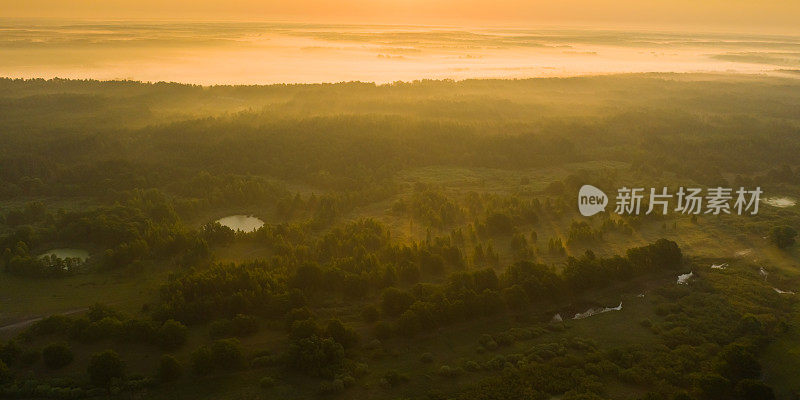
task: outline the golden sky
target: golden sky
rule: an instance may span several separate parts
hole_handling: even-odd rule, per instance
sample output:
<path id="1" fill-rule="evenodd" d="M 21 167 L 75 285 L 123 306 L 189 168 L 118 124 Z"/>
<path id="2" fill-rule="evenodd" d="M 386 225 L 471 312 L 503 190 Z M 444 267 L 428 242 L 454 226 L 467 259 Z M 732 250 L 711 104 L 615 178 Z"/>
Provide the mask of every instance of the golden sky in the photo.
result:
<path id="1" fill-rule="evenodd" d="M 1 17 L 105 19 L 180 19 L 203 20 L 280 20 L 322 22 L 363 23 L 456 24 L 509 25 L 542 24 L 582 25 L 610 27 L 619 26 L 648 28 L 693 27 L 706 30 L 729 30 L 800 33 L 800 0 L 334 0 L 60 0 L 0 0 Z"/>

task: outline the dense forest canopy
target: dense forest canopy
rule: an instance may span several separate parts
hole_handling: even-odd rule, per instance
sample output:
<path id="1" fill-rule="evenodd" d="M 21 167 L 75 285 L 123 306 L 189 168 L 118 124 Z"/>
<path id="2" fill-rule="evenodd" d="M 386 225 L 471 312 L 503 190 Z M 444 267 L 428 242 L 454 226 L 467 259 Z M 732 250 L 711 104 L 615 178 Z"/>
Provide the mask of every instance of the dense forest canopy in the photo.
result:
<path id="1" fill-rule="evenodd" d="M 11 398 L 236 398 L 587 399 L 793 399 L 800 391 L 795 366 L 800 313 L 794 294 L 800 282 L 795 241 L 800 223 L 795 201 L 800 195 L 800 81 L 786 78 L 713 74 L 638 74 L 549 79 L 398 82 L 384 85 L 356 82 L 310 85 L 208 86 L 122 81 L 0 79 L 0 396 Z M 576 206 L 577 189 L 588 183 L 614 194 L 618 187 L 762 187 L 765 199 L 757 215 L 579 215 Z M 222 224 L 224 216 L 247 216 L 260 223 L 251 231 Z"/>

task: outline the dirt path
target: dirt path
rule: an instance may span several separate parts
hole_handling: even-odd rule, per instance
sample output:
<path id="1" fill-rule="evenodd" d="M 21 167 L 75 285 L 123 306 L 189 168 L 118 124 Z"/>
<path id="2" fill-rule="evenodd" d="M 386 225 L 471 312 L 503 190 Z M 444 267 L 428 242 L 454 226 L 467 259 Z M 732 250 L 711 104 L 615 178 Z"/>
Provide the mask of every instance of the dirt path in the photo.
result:
<path id="1" fill-rule="evenodd" d="M 10 324 L 2 326 L 0 326 L 0 331 L 5 331 L 16 330 L 24 328 L 28 326 L 45 318 L 45 316 L 41 316 L 24 320 Z M 56 315 L 70 315 L 79 313 L 87 311 L 88 307 L 83 308 L 75 309 L 59 313 L 49 315 L 49 316 Z"/>

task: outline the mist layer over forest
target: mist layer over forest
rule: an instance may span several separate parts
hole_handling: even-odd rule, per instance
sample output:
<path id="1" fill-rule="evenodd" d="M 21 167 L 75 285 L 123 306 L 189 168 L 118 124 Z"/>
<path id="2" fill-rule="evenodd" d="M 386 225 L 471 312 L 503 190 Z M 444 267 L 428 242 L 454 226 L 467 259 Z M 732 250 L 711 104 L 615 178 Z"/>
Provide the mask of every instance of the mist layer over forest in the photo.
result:
<path id="1" fill-rule="evenodd" d="M 512 78 L 553 77 L 639 72 L 717 72 L 762 73 L 785 76 L 796 75 L 800 67 L 800 38 L 795 36 L 628 30 L 608 30 L 585 28 L 488 28 L 455 26 L 349 25 L 283 23 L 231 23 L 103 21 L 91 22 L 51 20 L 0 20 L 0 76 L 35 78 L 126 79 L 211 84 L 311 83 L 349 81 L 388 82 L 424 79 Z"/>

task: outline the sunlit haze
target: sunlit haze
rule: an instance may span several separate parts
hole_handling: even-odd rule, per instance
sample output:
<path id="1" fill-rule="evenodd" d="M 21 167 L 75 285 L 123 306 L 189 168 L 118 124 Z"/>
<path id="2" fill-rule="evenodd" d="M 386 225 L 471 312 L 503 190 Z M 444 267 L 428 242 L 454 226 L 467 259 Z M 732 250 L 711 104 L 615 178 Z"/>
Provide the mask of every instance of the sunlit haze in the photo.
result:
<path id="1" fill-rule="evenodd" d="M 335 82 L 356 80 L 382 83 L 423 79 L 519 78 L 639 72 L 724 72 L 793 75 L 800 66 L 800 38 L 788 36 L 740 34 L 656 32 L 636 30 L 603 30 L 587 28 L 490 28 L 411 26 L 225 22 L 65 22 L 35 23 L 16 21 L 4 24 L 0 32 L 0 45 L 4 54 L 0 59 L 0 76 L 29 78 L 45 77 L 170 81 L 205 84 L 254 84 Z"/>
<path id="2" fill-rule="evenodd" d="M 800 3 L 792 0 L 652 0 L 648 1 L 628 0 L 569 0 L 557 1 L 535 0 L 353 0 L 332 1 L 328 0 L 267 1 L 251 0 L 214 1 L 210 0 L 110 0 L 106 1 L 86 0 L 33 0 L 25 1 L 3 0 L 3 17 L 105 19 L 127 19 L 131 18 L 213 20 L 227 19 L 244 20 L 285 20 L 314 22 L 371 24 L 375 23 L 424 24 L 498 24 L 506 25 L 554 24 L 580 24 L 592 26 L 633 26 L 653 28 L 662 27 L 692 27 L 703 30 L 716 29 L 756 32 L 798 31 L 797 17 L 800 13 Z"/>
<path id="3" fill-rule="evenodd" d="M 314 83 L 360 80 L 380 83 L 424 79 L 519 78 L 641 72 L 716 72 L 786 74 L 800 68 L 800 32 L 796 24 L 800 3 L 792 1 L 653 0 L 649 1 L 568 0 L 559 2 L 510 0 L 424 1 L 420 0 L 270 1 L 240 0 L 226 1 L 36 0 L 23 2 L 3 0 L 3 17 L 0 21 L 0 76 L 19 78 L 46 77 L 141 80 L 212 84 Z"/>

